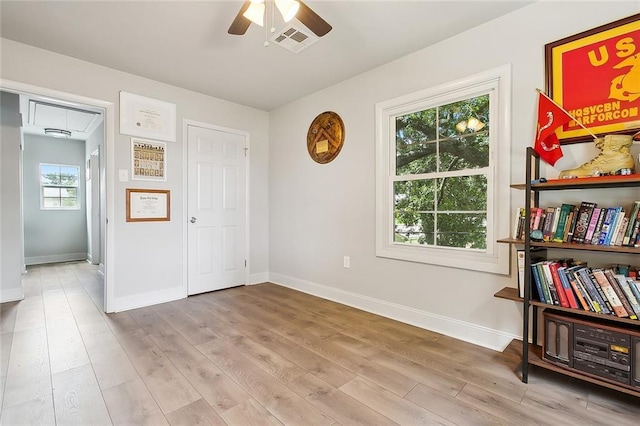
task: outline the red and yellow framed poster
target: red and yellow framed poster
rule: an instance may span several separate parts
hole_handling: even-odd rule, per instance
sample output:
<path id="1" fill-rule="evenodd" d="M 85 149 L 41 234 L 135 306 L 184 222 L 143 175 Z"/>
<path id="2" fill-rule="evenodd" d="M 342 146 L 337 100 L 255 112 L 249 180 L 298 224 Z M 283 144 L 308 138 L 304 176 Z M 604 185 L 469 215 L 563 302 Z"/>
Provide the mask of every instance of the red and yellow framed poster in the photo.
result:
<path id="1" fill-rule="evenodd" d="M 615 133 L 633 133 L 640 128 L 640 13 L 545 45 L 546 78 L 547 94 L 577 120 L 564 125 L 557 133 L 562 144 L 591 141 L 593 137 L 575 121 L 578 121 L 596 135 Z"/>

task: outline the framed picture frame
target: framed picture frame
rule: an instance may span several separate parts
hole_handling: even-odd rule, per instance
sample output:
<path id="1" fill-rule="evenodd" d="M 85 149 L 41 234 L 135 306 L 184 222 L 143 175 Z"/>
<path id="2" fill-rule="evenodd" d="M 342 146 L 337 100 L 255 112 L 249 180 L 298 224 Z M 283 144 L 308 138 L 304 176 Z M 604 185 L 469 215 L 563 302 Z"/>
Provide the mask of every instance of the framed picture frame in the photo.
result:
<path id="1" fill-rule="evenodd" d="M 640 129 L 640 91 L 638 87 L 640 79 L 640 20 L 640 13 L 545 45 L 545 68 L 547 94 L 596 136 L 614 133 L 631 134 Z M 574 120 L 558 130 L 558 137 L 562 144 L 592 141 L 593 137 Z"/>
<path id="2" fill-rule="evenodd" d="M 126 222 L 170 221 L 170 191 L 157 189 L 142 189 L 126 188 Z"/>
<path id="3" fill-rule="evenodd" d="M 174 142 L 176 141 L 176 105 L 174 104 L 122 91 L 120 93 L 120 133 L 135 136 L 152 139 Z"/>
<path id="4" fill-rule="evenodd" d="M 159 181 L 166 181 L 166 171 L 167 173 L 166 162 L 167 156 L 166 143 L 136 138 L 131 138 L 131 180 Z"/>

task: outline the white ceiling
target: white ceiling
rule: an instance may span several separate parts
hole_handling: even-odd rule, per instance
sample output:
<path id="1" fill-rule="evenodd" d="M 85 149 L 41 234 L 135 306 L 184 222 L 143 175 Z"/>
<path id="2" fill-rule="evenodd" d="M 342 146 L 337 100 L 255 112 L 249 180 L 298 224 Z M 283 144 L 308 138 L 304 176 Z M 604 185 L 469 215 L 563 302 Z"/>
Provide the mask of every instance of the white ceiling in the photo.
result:
<path id="1" fill-rule="evenodd" d="M 523 0 L 419 1 L 311 1 L 304 2 L 334 28 L 316 44 L 297 54 L 273 44 L 264 48 L 265 30 L 253 24 L 244 36 L 231 36 L 226 31 L 244 1 L 114 1 L 22 1 L 1 0 L 0 5 L 0 33 L 2 37 L 245 105 L 268 111 L 462 32 L 531 3 Z M 277 15 L 276 30 L 285 25 Z M 490 46 L 475 46 L 484 49 L 491 55 Z"/>

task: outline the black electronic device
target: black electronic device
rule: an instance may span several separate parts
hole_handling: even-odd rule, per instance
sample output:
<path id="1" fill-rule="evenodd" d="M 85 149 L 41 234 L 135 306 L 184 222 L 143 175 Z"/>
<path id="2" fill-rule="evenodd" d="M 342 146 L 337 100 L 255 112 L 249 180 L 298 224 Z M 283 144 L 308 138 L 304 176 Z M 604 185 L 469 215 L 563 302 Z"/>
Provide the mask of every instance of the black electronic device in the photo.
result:
<path id="1" fill-rule="evenodd" d="M 640 389 L 640 330 L 617 328 L 601 322 L 592 322 L 568 315 L 561 315 L 544 311 L 544 325 L 543 358 L 547 361 L 567 369 L 574 370 L 634 389 Z"/>

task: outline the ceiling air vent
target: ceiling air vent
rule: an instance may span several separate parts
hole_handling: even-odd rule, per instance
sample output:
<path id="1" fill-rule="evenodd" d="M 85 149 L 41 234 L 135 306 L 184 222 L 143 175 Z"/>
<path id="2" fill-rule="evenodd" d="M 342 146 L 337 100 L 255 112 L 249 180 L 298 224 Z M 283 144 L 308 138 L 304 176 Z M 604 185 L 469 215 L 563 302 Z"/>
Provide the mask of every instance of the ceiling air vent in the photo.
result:
<path id="1" fill-rule="evenodd" d="M 295 53 L 298 53 L 319 41 L 318 37 L 310 31 L 304 27 L 293 24 L 288 24 L 285 28 L 277 32 L 272 36 L 271 41 L 282 47 Z"/>

